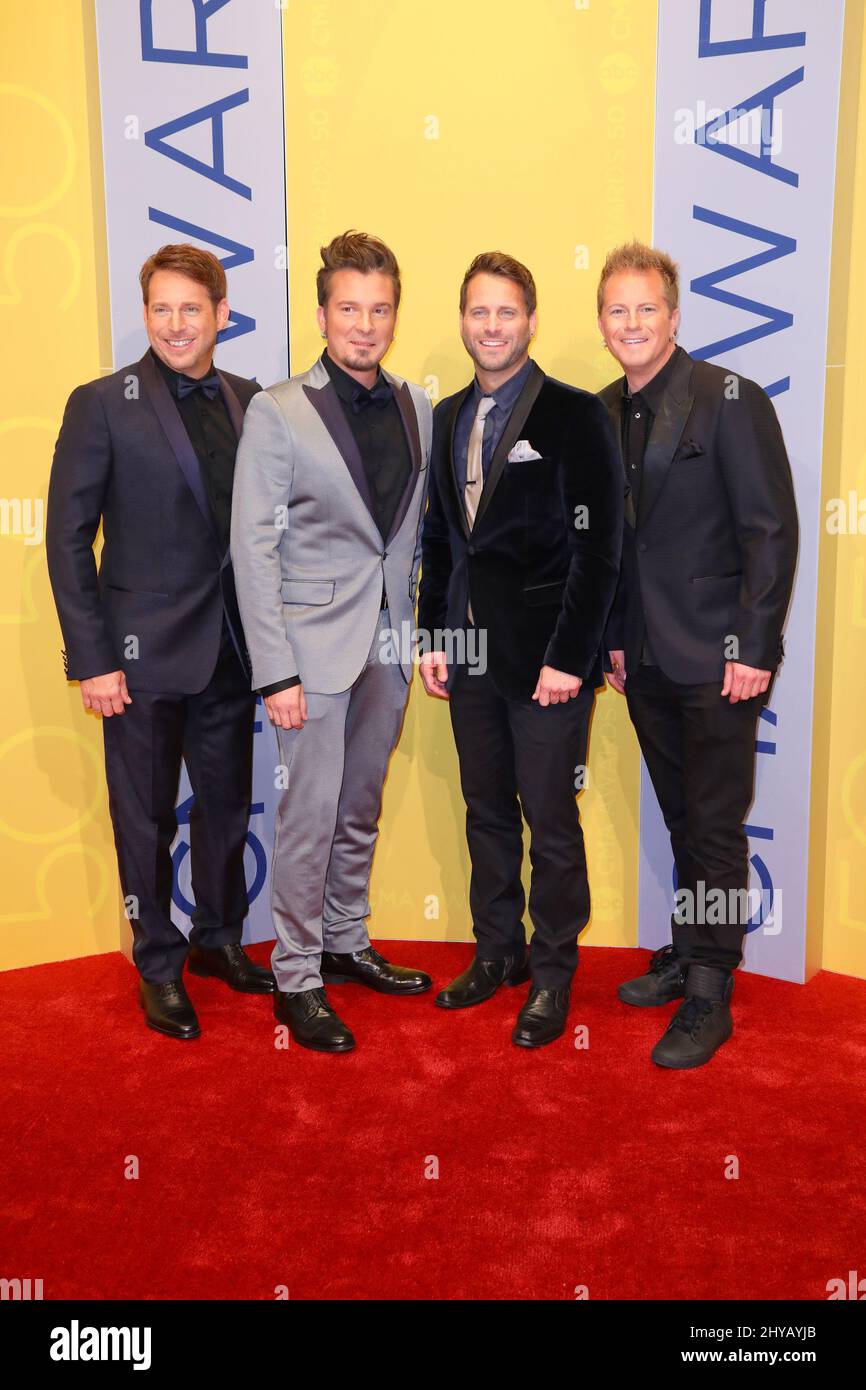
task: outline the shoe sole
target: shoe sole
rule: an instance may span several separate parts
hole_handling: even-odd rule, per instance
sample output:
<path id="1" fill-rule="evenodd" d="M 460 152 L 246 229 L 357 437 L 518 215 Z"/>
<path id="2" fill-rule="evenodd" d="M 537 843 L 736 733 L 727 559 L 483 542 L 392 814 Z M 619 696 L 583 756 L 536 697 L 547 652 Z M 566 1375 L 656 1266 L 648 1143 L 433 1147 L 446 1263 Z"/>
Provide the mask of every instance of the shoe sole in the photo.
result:
<path id="1" fill-rule="evenodd" d="M 443 995 L 437 995 L 434 1002 L 438 1007 L 452 1011 L 474 1007 L 487 1001 L 493 997 L 503 985 L 512 988 L 517 987 L 528 982 L 532 976 L 528 967 L 518 975 L 506 979 L 490 993 L 479 998 L 464 1002 L 451 1002 L 443 999 Z"/>
<path id="2" fill-rule="evenodd" d="M 622 992 L 622 986 L 617 989 L 617 997 L 623 1002 L 635 1007 L 657 1007 L 685 997 L 685 990 L 664 997 L 650 1000 L 644 999 L 637 999 L 629 997 Z"/>
<path id="3" fill-rule="evenodd" d="M 265 987 L 247 987 L 234 984 L 215 972 L 187 963 L 186 968 L 188 973 L 198 978 L 212 978 L 224 983 L 235 992 L 266 995 L 275 993 L 275 986 Z"/>
<path id="4" fill-rule="evenodd" d="M 147 1018 L 145 1020 L 147 1027 L 163 1036 L 167 1036 L 179 1041 L 195 1040 L 201 1036 L 201 1028 L 197 1029 L 195 1032 L 183 1033 L 178 1033 L 163 1027 Z"/>
<path id="5" fill-rule="evenodd" d="M 517 1046 L 529 1049 L 536 1049 L 547 1045 L 562 1037 L 565 1032 L 565 1026 L 560 1031 L 555 1034 L 540 1041 L 531 1041 L 516 1038 L 512 1036 L 512 1042 Z"/>
<path id="6" fill-rule="evenodd" d="M 322 1053 L 330 1053 L 339 1054 L 349 1052 L 355 1049 L 356 1043 L 353 1041 L 349 1043 L 336 1046 L 326 1046 L 309 1041 L 305 1041 L 298 1038 L 292 1033 L 290 1028 L 290 1034 L 294 1042 L 308 1050 L 311 1050 Z"/>
<path id="7" fill-rule="evenodd" d="M 432 987 L 432 983 L 408 988 L 392 989 L 363 981 L 351 976 L 332 974 L 328 972 L 322 972 L 322 979 L 324 984 L 357 984 L 371 989 L 379 993 L 395 996 L 403 995 L 408 996 L 420 994 L 429 991 Z"/>
<path id="8" fill-rule="evenodd" d="M 660 1060 L 651 1055 L 651 1059 L 655 1065 L 668 1069 L 678 1070 L 695 1069 L 710 1062 L 722 1046 L 729 1040 L 733 1033 L 733 1029 L 723 1038 L 709 1056 L 700 1060 L 691 1060 L 680 1062 L 673 1062 Z"/>

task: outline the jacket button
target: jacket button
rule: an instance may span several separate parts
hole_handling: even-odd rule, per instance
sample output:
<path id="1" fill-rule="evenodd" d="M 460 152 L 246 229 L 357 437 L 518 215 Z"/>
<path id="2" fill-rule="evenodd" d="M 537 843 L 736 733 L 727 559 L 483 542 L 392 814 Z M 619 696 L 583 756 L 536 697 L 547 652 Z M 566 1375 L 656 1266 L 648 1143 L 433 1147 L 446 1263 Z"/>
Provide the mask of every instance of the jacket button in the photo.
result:
<path id="1" fill-rule="evenodd" d="M 642 553 L 646 552 L 647 548 L 647 544 L 643 542 L 639 542 L 637 546 L 638 551 Z"/>
<path id="2" fill-rule="evenodd" d="M 472 545 L 467 546 L 467 553 L 470 555 L 475 555 L 476 551 L 475 547 Z"/>

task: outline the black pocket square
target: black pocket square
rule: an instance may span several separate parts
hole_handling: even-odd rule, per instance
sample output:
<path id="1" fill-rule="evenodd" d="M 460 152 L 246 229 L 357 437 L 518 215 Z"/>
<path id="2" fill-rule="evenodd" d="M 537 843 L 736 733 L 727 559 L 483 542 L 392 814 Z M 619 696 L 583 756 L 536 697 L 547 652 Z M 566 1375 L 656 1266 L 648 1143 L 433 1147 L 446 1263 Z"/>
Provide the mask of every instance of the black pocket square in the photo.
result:
<path id="1" fill-rule="evenodd" d="M 682 442 L 676 454 L 677 460 L 684 460 L 699 457 L 705 455 L 705 449 L 698 441 L 687 439 Z"/>

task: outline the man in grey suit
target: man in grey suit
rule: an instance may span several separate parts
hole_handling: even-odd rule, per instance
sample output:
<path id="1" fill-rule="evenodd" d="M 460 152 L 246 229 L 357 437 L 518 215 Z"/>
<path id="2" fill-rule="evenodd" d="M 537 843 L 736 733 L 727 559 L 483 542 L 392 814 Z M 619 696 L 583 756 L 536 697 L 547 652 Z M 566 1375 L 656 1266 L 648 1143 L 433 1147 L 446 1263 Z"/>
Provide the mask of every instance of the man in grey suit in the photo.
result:
<path id="1" fill-rule="evenodd" d="M 271 961 L 277 984 L 275 1012 L 300 1044 L 319 1051 L 344 1052 L 354 1047 L 354 1036 L 328 1003 L 324 982 L 358 982 L 386 994 L 417 994 L 430 988 L 429 975 L 389 964 L 370 945 L 365 920 L 370 910 L 368 891 L 384 778 L 400 730 L 412 672 L 412 652 L 400 650 L 391 634 L 412 631 L 433 413 L 426 392 L 379 367 L 394 337 L 400 294 L 400 271 L 393 253 L 378 238 L 349 231 L 325 246 L 317 279 L 318 323 L 327 347 L 311 369 L 258 393 L 246 415 L 235 471 L 231 545 L 238 597 L 256 688 L 276 729 L 285 784 L 277 811 L 272 874 L 272 906 L 277 940 Z"/>

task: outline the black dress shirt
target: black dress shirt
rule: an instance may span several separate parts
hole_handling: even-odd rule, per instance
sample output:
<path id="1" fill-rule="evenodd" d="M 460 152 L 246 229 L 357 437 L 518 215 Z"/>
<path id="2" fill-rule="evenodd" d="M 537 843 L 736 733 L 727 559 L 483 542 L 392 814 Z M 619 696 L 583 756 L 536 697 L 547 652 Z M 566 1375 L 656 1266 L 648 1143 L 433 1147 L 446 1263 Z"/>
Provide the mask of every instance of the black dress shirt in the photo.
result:
<path id="1" fill-rule="evenodd" d="M 392 390 L 386 405 L 366 404 L 371 393 L 353 377 L 336 364 L 324 349 L 321 359 L 331 379 L 360 453 L 372 500 L 374 518 L 384 542 L 388 536 L 401 499 L 411 476 L 411 454 L 400 411 Z M 390 387 L 380 369 L 374 388 Z M 367 407 L 358 410 L 353 407 L 358 403 Z"/>
<path id="2" fill-rule="evenodd" d="M 200 388 L 190 392 L 181 399 L 177 398 L 179 379 L 194 380 L 170 368 L 151 348 L 151 354 L 170 390 L 199 463 L 212 515 L 223 555 L 229 546 L 232 491 L 235 460 L 238 440 L 220 393 L 210 400 Z"/>
<path id="3" fill-rule="evenodd" d="M 678 345 L 668 360 L 652 379 L 636 392 L 630 392 L 626 376 L 622 380 L 621 441 L 627 479 L 637 512 L 642 482 L 644 458 L 653 423 L 676 363 L 683 351 Z M 644 621 L 644 636 L 640 664 L 656 665 L 652 652 Z"/>
<path id="4" fill-rule="evenodd" d="M 531 371 L 532 362 L 529 358 L 521 369 L 492 393 L 485 393 L 475 377 L 472 387 L 459 410 L 454 433 L 454 466 L 461 497 L 466 486 L 468 445 L 479 402 L 485 394 L 492 394 L 496 403 L 485 418 L 482 445 L 482 472 L 485 483 L 493 455 L 504 431 L 515 403 Z"/>
<path id="5" fill-rule="evenodd" d="M 626 376 L 622 380 L 623 399 L 621 415 L 622 449 L 628 483 L 631 489 L 636 511 L 638 505 L 643 472 L 643 461 L 653 423 L 676 363 L 683 350 L 677 346 L 669 359 L 656 375 L 637 392 L 630 393 Z"/>

